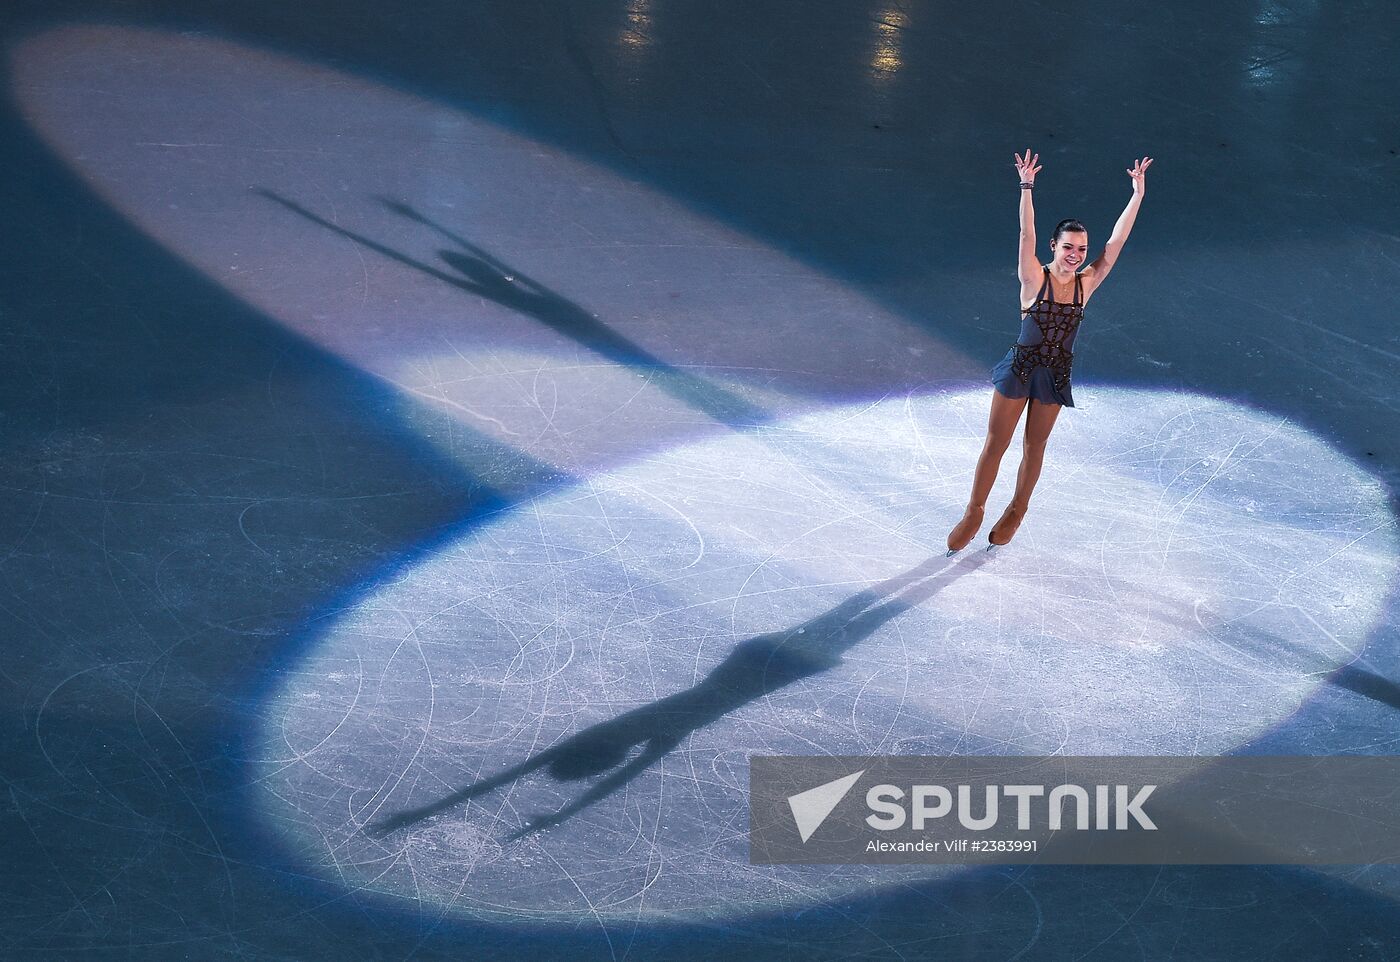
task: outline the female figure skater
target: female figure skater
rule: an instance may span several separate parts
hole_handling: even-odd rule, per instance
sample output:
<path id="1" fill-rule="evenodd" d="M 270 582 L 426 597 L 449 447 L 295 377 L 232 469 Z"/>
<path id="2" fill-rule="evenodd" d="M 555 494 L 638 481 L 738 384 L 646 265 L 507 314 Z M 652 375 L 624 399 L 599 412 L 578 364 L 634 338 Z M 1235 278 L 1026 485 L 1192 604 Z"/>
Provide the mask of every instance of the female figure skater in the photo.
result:
<path id="1" fill-rule="evenodd" d="M 1062 406 L 1073 406 L 1070 384 L 1073 343 L 1088 300 L 1108 275 L 1127 240 L 1145 192 L 1145 174 L 1153 159 L 1139 159 L 1128 172 L 1134 192 L 1098 259 L 1080 271 L 1087 252 L 1088 238 L 1084 225 L 1074 219 L 1059 222 L 1051 238 L 1052 264 L 1040 265 L 1035 255 L 1035 235 L 1032 193 L 1039 158 L 1028 149 L 1024 157 L 1014 155 L 1021 183 L 1019 264 L 1021 327 L 1019 339 L 992 371 L 993 392 L 987 437 L 976 467 L 971 495 L 964 516 L 946 537 L 950 554 L 966 546 L 978 532 L 997 471 L 1024 409 L 1026 417 L 1022 459 L 1012 500 L 987 536 L 992 546 L 1009 543 L 1028 509 L 1030 496 L 1039 477 L 1048 438 Z"/>

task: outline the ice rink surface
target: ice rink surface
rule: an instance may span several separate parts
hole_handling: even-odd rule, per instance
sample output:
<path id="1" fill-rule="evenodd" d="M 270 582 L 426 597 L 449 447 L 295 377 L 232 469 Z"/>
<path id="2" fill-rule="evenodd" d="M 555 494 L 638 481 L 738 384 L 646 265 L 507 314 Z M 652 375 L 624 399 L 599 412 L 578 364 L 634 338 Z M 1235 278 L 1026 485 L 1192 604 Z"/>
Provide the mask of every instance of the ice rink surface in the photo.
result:
<path id="1" fill-rule="evenodd" d="M 3 236 L 0 570 L 1 957 L 20 959 L 1400 959 L 1400 869 L 1371 867 L 750 866 L 747 858 L 747 758 L 767 754 L 1394 754 L 1400 727 L 1398 534 L 1400 72 L 1391 56 L 1400 10 L 1388 4 L 1066 4 L 531 2 L 11 2 L 4 7 Z M 1129 195 L 1133 159 L 1156 157 L 1131 240 L 1087 311 L 1074 362 L 1076 407 L 1060 414 L 1030 513 L 1010 546 L 944 556 L 986 428 L 989 368 L 1017 335 L 1014 150 L 1040 152 L 1036 197 L 1042 260 L 1055 221 L 1079 217 L 1096 255 Z M 1010 497 L 1020 444 L 1012 445 L 991 499 L 988 526 Z"/>

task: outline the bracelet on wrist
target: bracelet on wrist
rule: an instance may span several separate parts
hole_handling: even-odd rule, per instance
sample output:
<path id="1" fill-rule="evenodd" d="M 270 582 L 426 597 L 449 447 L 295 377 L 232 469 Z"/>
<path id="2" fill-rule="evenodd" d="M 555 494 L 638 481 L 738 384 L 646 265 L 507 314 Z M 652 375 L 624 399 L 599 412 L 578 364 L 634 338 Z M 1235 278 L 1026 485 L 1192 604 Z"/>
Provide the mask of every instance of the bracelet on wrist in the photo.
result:
<path id="1" fill-rule="evenodd" d="M 1033 189 L 1033 183 L 1029 182 L 1023 182 L 1019 184 L 1021 189 Z"/>

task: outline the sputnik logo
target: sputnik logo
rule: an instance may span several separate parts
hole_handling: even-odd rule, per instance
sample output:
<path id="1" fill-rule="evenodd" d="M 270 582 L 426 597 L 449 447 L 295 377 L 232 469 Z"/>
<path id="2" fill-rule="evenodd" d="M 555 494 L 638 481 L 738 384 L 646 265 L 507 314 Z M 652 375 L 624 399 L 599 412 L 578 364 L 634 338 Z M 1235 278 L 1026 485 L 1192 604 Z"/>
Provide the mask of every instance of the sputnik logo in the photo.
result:
<path id="1" fill-rule="evenodd" d="M 788 797 L 788 803 L 803 843 L 805 843 L 846 795 L 866 770 L 862 770 Z"/>

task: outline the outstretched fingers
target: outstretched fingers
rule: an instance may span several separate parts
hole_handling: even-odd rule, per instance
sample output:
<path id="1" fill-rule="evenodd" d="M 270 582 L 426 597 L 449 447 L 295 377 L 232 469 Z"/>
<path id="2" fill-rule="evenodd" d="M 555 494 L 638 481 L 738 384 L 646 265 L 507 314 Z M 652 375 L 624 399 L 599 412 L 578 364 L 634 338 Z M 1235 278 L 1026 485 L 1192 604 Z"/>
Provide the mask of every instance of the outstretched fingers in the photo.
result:
<path id="1" fill-rule="evenodd" d="M 1022 176 L 1033 176 L 1042 168 L 1037 165 L 1038 159 L 1038 153 L 1033 155 L 1031 150 L 1027 147 L 1024 157 L 1019 154 L 1013 154 L 1015 165 Z"/>

